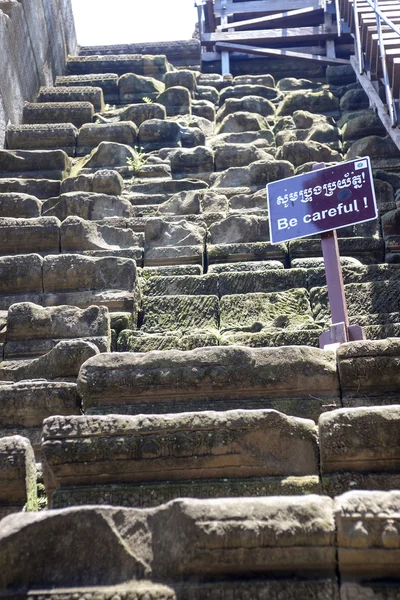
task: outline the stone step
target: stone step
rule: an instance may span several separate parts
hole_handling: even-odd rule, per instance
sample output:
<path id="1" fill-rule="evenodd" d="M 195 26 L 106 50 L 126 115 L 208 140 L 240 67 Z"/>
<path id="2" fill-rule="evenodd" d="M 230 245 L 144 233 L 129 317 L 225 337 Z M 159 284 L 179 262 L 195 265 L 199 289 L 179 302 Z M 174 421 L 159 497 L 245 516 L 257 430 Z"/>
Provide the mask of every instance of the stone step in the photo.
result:
<path id="1" fill-rule="evenodd" d="M 110 142 L 116 142 L 134 147 L 137 140 L 137 127 L 131 122 L 120 122 L 116 123 L 99 124 L 87 123 L 80 128 L 77 140 L 77 156 L 84 156 L 96 148 L 100 143 L 105 141 Z"/>
<path id="2" fill-rule="evenodd" d="M 35 454 L 36 460 L 40 461 L 42 427 L 42 423 L 45 418 L 55 415 L 81 415 L 81 402 L 76 389 L 76 383 L 57 381 L 37 381 L 27 380 L 15 383 L 7 382 L 0 382 L 0 439 L 6 436 L 22 435 L 29 440 Z"/>
<path id="3" fill-rule="evenodd" d="M 98 74 L 87 74 L 63 76 L 57 76 L 55 82 L 55 87 L 92 87 L 101 88 L 103 92 L 104 100 L 106 103 L 117 104 L 119 103 L 118 76 L 116 73 L 100 73 Z"/>
<path id="4" fill-rule="evenodd" d="M 209 412 L 172 415 L 147 416 L 145 424 L 142 416 L 126 417 L 119 416 L 97 417 L 50 417 L 44 424 L 42 449 L 44 475 L 48 494 L 61 495 L 67 505 L 73 500 L 74 494 L 85 488 L 91 504 L 96 502 L 96 494 L 103 494 L 105 489 L 113 486 L 114 493 L 129 492 L 134 499 L 131 506 L 151 506 L 189 494 L 188 485 L 192 486 L 192 493 L 199 497 L 290 494 L 300 485 L 309 492 L 319 492 L 317 427 L 312 421 L 283 415 L 275 411 L 254 411 L 236 410 L 223 413 Z M 64 503 L 55 501 L 55 505 L 59 507 Z M 101 483 L 101 491 L 95 488 Z"/>
<path id="5" fill-rule="evenodd" d="M 153 42 L 148 42 L 101 46 L 81 46 L 79 53 L 81 56 L 102 55 L 100 56 L 127 54 L 162 55 L 166 55 L 167 59 L 176 66 L 200 65 L 200 44 L 199 40 L 193 38 L 188 40 Z"/>
<path id="6" fill-rule="evenodd" d="M 110 599 L 117 596 L 123 600 L 146 598 L 150 600 L 177 600 L 234 597 L 243 598 L 250 593 L 255 598 L 294 598 L 301 600 L 320 597 L 326 600 L 368 598 L 394 598 L 397 592 L 397 544 L 387 542 L 397 540 L 396 527 L 400 503 L 398 491 L 384 492 L 353 491 L 334 498 L 314 495 L 283 497 L 201 500 L 179 499 L 162 506 L 147 510 L 107 506 L 83 506 L 8 517 L 4 520 L 0 539 L 3 550 L 0 564 L 5 598 L 10 599 L 22 591 L 29 600 L 38 595 L 45 600 L 50 600 L 56 594 L 67 600 L 88 595 Z M 114 559 L 111 563 L 106 555 L 99 557 L 93 554 L 93 531 L 113 553 Z M 20 561 L 22 546 L 35 561 Z M 131 531 L 145 532 L 138 543 Z M 363 545 L 353 533 L 361 529 L 363 533 Z M 68 537 L 58 535 L 63 526 L 68 530 Z M 54 556 L 49 569 L 48 555 Z M 151 562 L 141 558 L 151 555 Z M 33 581 L 36 590 L 30 592 Z"/>
<path id="7" fill-rule="evenodd" d="M 127 312 L 134 315 L 136 321 L 140 298 L 135 261 L 131 259 L 108 256 L 102 257 L 93 257 L 74 254 L 49 255 L 43 258 L 36 254 L 0 257 L 0 310 L 7 310 L 15 302 L 31 302 L 44 306 L 72 305 L 82 309 L 92 305 L 106 306 L 112 312 Z"/>
<path id="8" fill-rule="evenodd" d="M 109 311 L 106 307 L 93 306 L 83 310 L 71 306 L 51 307 L 44 308 L 32 303 L 17 303 L 12 305 L 8 311 L 6 327 L 6 340 L 4 346 L 4 359 L 29 358 L 45 354 L 55 346 L 61 339 L 83 339 L 96 345 L 100 351 L 106 352 L 110 350 L 110 343 L 111 339 Z"/>
<path id="9" fill-rule="evenodd" d="M 129 353 L 104 355 L 91 360 L 82 368 L 79 378 L 78 387 L 86 414 L 119 414 L 162 413 L 201 410 L 225 410 L 237 408 L 273 408 L 285 413 L 317 420 L 321 412 L 340 407 L 339 386 L 334 353 L 303 346 L 253 349 L 234 347 L 203 348 L 186 352 L 168 351 L 149 353 Z M 287 377 L 289 371 L 292 377 Z"/>
<path id="10" fill-rule="evenodd" d="M 102 87 L 86 86 L 79 86 L 75 87 L 71 86 L 58 86 L 56 87 L 44 87 L 40 88 L 37 100 L 38 103 L 62 103 L 66 102 L 70 103 L 83 102 L 92 104 L 95 112 L 102 112 L 104 109 L 104 99 Z"/>
<path id="11" fill-rule="evenodd" d="M 71 159 L 62 150 L 0 150 L 0 178 L 13 179 L 13 178 L 30 179 L 47 179 L 60 180 L 69 175 L 71 168 Z M 0 184 L 0 192 L 13 191 L 21 191 L 23 190 L 10 189 L 6 182 L 3 188 Z M 32 195 L 40 197 L 37 193 L 31 191 Z M 37 183 L 37 188 L 40 188 L 40 183 Z"/>
<path id="12" fill-rule="evenodd" d="M 74 156 L 77 144 L 78 130 L 70 123 L 64 124 L 50 124 L 28 125 L 8 125 L 6 135 L 6 141 L 8 149 L 14 150 L 53 150 L 58 149 L 63 151 L 70 156 Z"/>
<path id="13" fill-rule="evenodd" d="M 40 179 L 20 177 L 19 175 L 15 177 L 0 177 L 0 194 L 10 193 L 25 194 L 30 195 L 42 200 L 60 195 L 61 181 L 56 179 Z M 50 174 L 54 177 L 54 172 Z"/>
<path id="14" fill-rule="evenodd" d="M 42 202 L 34 196 L 28 194 L 12 192 L 0 193 L 0 217 L 16 218 L 21 219 L 36 218 L 41 216 Z"/>
<path id="15" fill-rule="evenodd" d="M 52 348 L 46 353 L 35 358 L 27 359 L 5 360 L 0 363 L 0 382 L 16 382 L 28 380 L 42 380 L 69 381 L 75 382 L 82 364 L 95 355 L 99 353 L 98 347 L 91 342 L 81 339 L 73 340 L 61 340 Z"/>
<path id="16" fill-rule="evenodd" d="M 74 75 L 99 74 L 114 73 L 121 75 L 128 73 L 133 73 L 139 75 L 150 76 L 162 81 L 166 73 L 171 69 L 165 55 L 160 55 L 156 56 L 135 54 L 127 54 L 125 55 L 111 55 L 77 56 L 69 57 L 67 61 L 67 75 Z"/>
<path id="17" fill-rule="evenodd" d="M 36 466 L 33 451 L 28 439 L 18 435 L 16 436 L 0 437 L 0 520 L 7 515 L 25 510 L 33 511 L 37 510 L 36 473 Z"/>
<path id="18" fill-rule="evenodd" d="M 0 218 L 0 255 L 5 256 L 36 253 L 39 254 L 54 254 L 60 252 L 60 221 L 54 217 L 39 217 L 26 219 Z"/>
<path id="19" fill-rule="evenodd" d="M 93 104 L 86 102 L 43 102 L 41 103 L 25 103 L 23 110 L 23 123 L 28 124 L 70 123 L 79 129 L 83 124 L 92 122 L 94 114 L 94 109 Z"/>

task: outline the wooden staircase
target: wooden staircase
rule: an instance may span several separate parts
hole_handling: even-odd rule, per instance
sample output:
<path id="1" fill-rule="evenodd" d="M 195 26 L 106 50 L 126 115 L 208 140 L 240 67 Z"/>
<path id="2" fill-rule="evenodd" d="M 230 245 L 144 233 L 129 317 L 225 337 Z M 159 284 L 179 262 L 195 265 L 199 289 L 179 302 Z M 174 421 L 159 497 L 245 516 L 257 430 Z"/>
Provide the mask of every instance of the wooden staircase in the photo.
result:
<path id="1" fill-rule="evenodd" d="M 202 57 L 203 62 L 221 59 L 223 75 L 230 72 L 230 60 L 240 53 L 249 57 L 259 56 L 311 61 L 329 65 L 342 65 L 351 64 L 356 72 L 360 83 L 370 99 L 370 105 L 378 114 L 391 138 L 400 150 L 400 132 L 397 124 L 400 119 L 399 99 L 400 95 L 400 0 L 392 0 L 335 0 L 331 3 L 324 0 L 282 0 L 278 3 L 268 0 L 196 0 L 198 8 L 200 38 L 203 50 Z"/>

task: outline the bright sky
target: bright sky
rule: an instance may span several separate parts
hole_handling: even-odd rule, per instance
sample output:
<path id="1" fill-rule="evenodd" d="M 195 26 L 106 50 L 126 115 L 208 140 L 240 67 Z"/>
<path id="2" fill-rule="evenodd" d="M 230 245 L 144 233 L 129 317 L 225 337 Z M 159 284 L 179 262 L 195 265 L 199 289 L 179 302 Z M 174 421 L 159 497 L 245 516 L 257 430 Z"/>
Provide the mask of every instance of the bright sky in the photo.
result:
<path id="1" fill-rule="evenodd" d="M 194 0 L 111 0 L 72 0 L 79 45 L 101 45 L 130 43 L 152 41 L 166 41 L 186 39 L 191 39 L 197 19 L 197 12 L 194 6 Z"/>

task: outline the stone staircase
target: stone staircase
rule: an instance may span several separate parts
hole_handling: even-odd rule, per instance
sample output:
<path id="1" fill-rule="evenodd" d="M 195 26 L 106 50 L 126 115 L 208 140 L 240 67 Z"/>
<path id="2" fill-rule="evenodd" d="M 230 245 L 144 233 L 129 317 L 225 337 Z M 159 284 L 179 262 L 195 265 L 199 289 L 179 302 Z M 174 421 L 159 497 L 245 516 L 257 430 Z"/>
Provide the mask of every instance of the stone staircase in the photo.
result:
<path id="1" fill-rule="evenodd" d="M 0 522 L 0 597 L 74 599 L 332 598 L 398 598 L 399 547 L 399 490 L 400 289 L 400 155 L 372 110 L 350 67 L 329 67 L 317 76 L 302 65 L 301 78 L 273 78 L 275 73 L 223 76 L 172 66 L 164 55 L 95 54 L 88 52 L 68 59 L 67 72 L 23 108 L 23 123 L 7 127 L 7 149 L 0 151 L 0 515 L 15 513 Z M 349 315 L 365 329 L 368 340 L 341 345 L 336 352 L 319 350 L 318 338 L 331 322 L 319 239 L 310 238 L 272 246 L 269 237 L 265 184 L 310 170 L 315 162 L 335 162 L 370 155 L 380 219 L 338 231 Z M 44 501 L 43 482 L 50 509 L 37 513 L 37 464 L 41 505 Z"/>

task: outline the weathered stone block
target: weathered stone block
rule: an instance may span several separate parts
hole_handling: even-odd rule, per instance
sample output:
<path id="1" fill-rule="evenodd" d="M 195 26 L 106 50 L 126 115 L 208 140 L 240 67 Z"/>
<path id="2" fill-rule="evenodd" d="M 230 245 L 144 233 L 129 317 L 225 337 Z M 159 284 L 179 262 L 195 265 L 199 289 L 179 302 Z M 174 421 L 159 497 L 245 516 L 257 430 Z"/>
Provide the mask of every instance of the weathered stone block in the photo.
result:
<path id="1" fill-rule="evenodd" d="M 398 474 L 400 462 L 400 439 L 399 432 L 400 406 L 390 406 L 388 407 L 371 407 L 349 408 L 340 409 L 321 416 L 319 420 L 319 436 L 320 444 L 322 481 L 325 493 L 332 496 L 350 490 L 352 485 L 349 479 L 356 480 L 357 489 L 372 489 L 389 490 L 397 488 L 400 483 L 400 478 Z"/>
<path id="2" fill-rule="evenodd" d="M 31 253 L 33 252 L 41 254 L 52 253 L 58 253 L 60 249 L 60 221 L 54 217 L 40 217 L 27 219 L 0 218 L 0 254 L 5 255 Z"/>
<path id="3" fill-rule="evenodd" d="M 349 343 L 338 348 L 338 363 L 344 404 L 348 406 L 355 406 L 395 404 L 399 404 L 400 396 L 400 341 L 396 338 L 374 341 L 369 340 Z"/>
<path id="4" fill-rule="evenodd" d="M 202 263 L 205 242 L 206 230 L 203 226 L 182 220 L 175 222 L 168 222 L 158 218 L 154 218 L 146 220 L 145 231 L 145 251 L 144 262 L 146 266 L 154 266 L 166 264 L 175 264 Z"/>
<path id="5" fill-rule="evenodd" d="M 80 371 L 78 387 L 86 411 L 91 413 L 120 412 L 136 413 L 177 412 L 184 410 L 241 408 L 276 408 L 288 414 L 303 416 L 312 412 L 317 415 L 322 411 L 339 406 L 339 387 L 336 365 L 335 354 L 314 348 L 294 346 L 291 347 L 250 349 L 236 347 L 204 348 L 186 352 L 168 351 L 143 354 L 111 354 L 101 355 L 87 362 Z"/>
<path id="6" fill-rule="evenodd" d="M 232 263 L 246 261 L 259 261 L 274 260 L 285 261 L 287 257 L 287 248 L 285 244 L 272 244 L 268 242 L 254 242 L 252 243 L 230 243 L 215 245 L 207 244 L 207 255 L 209 264 L 222 263 Z"/>
<path id="7" fill-rule="evenodd" d="M 183 178 L 191 176 L 194 177 L 208 179 L 209 175 L 214 171 L 214 152 L 209 148 L 205 146 L 198 146 L 193 149 L 183 149 L 174 151 L 170 156 L 171 168 L 172 175 L 179 178 Z"/>
<path id="8" fill-rule="evenodd" d="M 85 220 L 94 221 L 109 217 L 118 217 L 129 218 L 132 214 L 132 208 L 130 202 L 126 199 L 103 193 L 79 192 L 69 192 L 63 194 L 44 203 L 42 210 L 44 215 L 49 216 L 56 216 L 62 222 L 70 216 L 75 216 Z"/>
<path id="9" fill-rule="evenodd" d="M 221 221 L 214 224 L 209 228 L 210 234 L 210 240 L 212 244 L 225 244 L 269 241 L 269 222 L 267 217 L 260 217 L 252 215 L 232 215 Z"/>
<path id="10" fill-rule="evenodd" d="M 141 331 L 124 330 L 119 334 L 117 342 L 117 350 L 120 352 L 149 352 L 155 350 L 182 350 L 186 351 L 209 346 L 219 346 L 219 341 L 218 334 L 210 331 L 206 332 L 202 330 L 197 331 L 191 328 L 190 333 L 183 333 L 180 331 L 165 332 L 158 334 L 148 334 Z"/>
<path id="11" fill-rule="evenodd" d="M 69 306 L 49 307 L 45 308 L 31 303 L 19 303 L 11 306 L 8 312 L 7 321 L 7 331 L 6 342 L 4 350 L 5 358 L 26 358 L 46 353 L 62 339 L 84 339 L 97 345 L 100 351 L 110 351 L 110 317 L 106 307 L 92 306 L 85 310 Z"/>
<path id="12" fill-rule="evenodd" d="M 187 88 L 180 86 L 175 86 L 173 87 L 169 87 L 157 97 L 157 102 L 165 107 L 167 116 L 171 116 L 191 114 L 191 94 Z"/>
<path id="13" fill-rule="evenodd" d="M 219 302 L 217 296 L 197 295 L 199 296 L 181 296 L 170 295 L 155 297 L 149 296 L 144 298 L 143 307 L 143 322 L 140 330 L 149 333 L 156 333 L 172 331 L 185 331 L 189 333 L 191 329 L 217 331 L 219 326 Z"/>
<path id="14" fill-rule="evenodd" d="M 215 274 L 202 275 L 204 276 L 192 275 L 183 275 L 156 277 L 151 277 L 144 282 L 144 293 L 149 296 L 192 295 L 219 295 L 219 276 Z"/>
<path id="15" fill-rule="evenodd" d="M 269 129 L 269 125 L 267 119 L 256 113 L 251 113 L 242 111 L 238 111 L 227 115 L 220 124 L 217 129 L 217 134 L 224 134 L 248 132 L 267 130 Z"/>
<path id="16" fill-rule="evenodd" d="M 142 505 L 146 505 L 147 482 L 194 481 L 199 483 L 203 480 L 203 494 L 207 495 L 208 480 L 218 480 L 222 485 L 236 479 L 275 478 L 284 479 L 288 476 L 300 478 L 318 475 L 318 459 L 317 428 L 312 421 L 283 415 L 275 411 L 241 411 L 209 412 L 172 415 L 151 415 L 144 424 L 142 416 L 120 417 L 51 417 L 44 422 L 42 452 L 45 478 L 49 492 L 59 488 L 100 485 L 131 484 L 140 484 L 143 497 Z M 118 452 L 118 461 L 111 458 Z"/>
<path id="17" fill-rule="evenodd" d="M 393 281 L 374 281 L 366 283 L 345 284 L 345 291 L 349 317 L 355 318 L 359 315 L 364 316 L 377 313 L 393 313 L 400 312 L 400 282 L 395 280 Z M 311 302 L 313 309 L 313 313 L 316 320 L 328 322 L 330 320 L 329 303 L 327 289 L 325 288 L 313 288 L 310 292 Z"/>
<path id="18" fill-rule="evenodd" d="M 145 97 L 151 100 L 156 100 L 157 96 L 165 90 L 165 84 L 152 77 L 146 77 L 132 73 L 128 73 L 120 77 L 118 86 L 119 88 L 119 98 L 121 104 L 129 104 L 139 102 L 143 102 Z"/>
<path id="19" fill-rule="evenodd" d="M 220 102 L 221 106 L 227 99 L 235 98 L 242 99 L 249 96 L 257 96 L 269 100 L 274 100 L 280 95 L 276 89 L 260 84 L 254 84 L 246 83 L 227 87 L 222 90 L 220 96 Z"/>
<path id="20" fill-rule="evenodd" d="M 2 428 L 16 426 L 29 428 L 36 427 L 41 427 L 43 419 L 53 415 L 65 415 L 80 414 L 80 399 L 76 390 L 76 384 L 71 382 L 64 382 L 36 381 L 29 380 L 16 383 L 0 382 L 0 404 Z"/>
<path id="21" fill-rule="evenodd" d="M 135 233 L 130 229 L 124 229 L 120 227 L 114 227 L 110 224 L 102 225 L 76 217 L 69 216 L 62 224 L 60 228 L 60 235 L 61 251 L 64 253 L 72 253 L 86 251 L 100 251 L 109 252 L 109 256 L 122 250 L 132 250 L 143 248 L 144 242 L 144 235 Z"/>
<path id="22" fill-rule="evenodd" d="M 0 217 L 2 218 L 6 217 L 21 218 L 38 218 L 41 214 L 42 202 L 35 197 L 27 194 L 12 192 L 7 193 L 0 193 Z"/>
<path id="23" fill-rule="evenodd" d="M 120 54 L 116 55 L 100 55 L 78 56 L 69 57 L 67 64 L 67 72 L 71 75 L 76 75 L 93 73 L 97 74 L 102 73 L 116 73 L 120 75 L 127 73 L 134 73 L 140 75 L 150 76 L 162 80 L 164 79 L 165 73 L 169 71 L 169 64 L 165 55 Z"/>
<path id="24" fill-rule="evenodd" d="M 167 148 L 175 148 L 181 146 L 181 130 L 178 123 L 157 119 L 149 119 L 141 124 L 139 130 L 139 144 L 147 151 L 154 150 L 166 147 Z"/>
<path id="25" fill-rule="evenodd" d="M 34 515 L 9 516 L 4 522 L 1 533 L 0 585 L 11 592 L 36 588 L 47 600 L 55 600 L 55 593 L 68 600 L 94 589 L 101 600 L 109 600 L 117 594 L 124 600 L 138 600 L 146 596 L 150 600 L 173 600 L 195 597 L 200 599 L 225 597 L 227 589 L 231 598 L 243 598 L 250 592 L 255 599 L 282 596 L 299 600 L 338 599 L 335 571 L 335 528 L 332 499 L 312 495 L 300 498 L 259 498 L 208 500 L 177 500 L 159 508 L 145 510 L 100 506 L 47 511 Z M 108 551 L 98 556 L 93 551 L 93 531 L 98 543 Z M 149 584 L 149 580 L 174 582 L 176 593 L 162 585 Z M 61 527 L 68 531 L 68 540 L 58 534 Z M 22 553 L 31 558 L 27 561 L 20 561 Z"/>
<path id="26" fill-rule="evenodd" d="M 236 273 L 232 264 L 232 272 L 220 272 L 219 279 L 219 286 L 220 296 L 261 292 L 279 292 L 289 290 L 293 288 L 307 288 L 307 271 L 304 269 L 295 269 L 297 268 L 285 269 L 281 268 L 277 269 L 274 264 L 264 270 L 250 270 Z"/>
<path id="27" fill-rule="evenodd" d="M 312 314 L 307 290 L 299 288 L 282 292 L 260 293 L 237 294 L 230 296 L 222 296 L 220 306 L 221 313 L 220 326 L 222 331 L 238 331 L 251 332 L 255 327 L 255 331 L 259 331 L 265 327 L 276 327 L 284 329 L 303 329 L 316 327 Z"/>
<path id="28" fill-rule="evenodd" d="M 100 87 L 88 86 L 79 86 L 75 87 L 69 86 L 59 86 L 55 87 L 42 87 L 39 92 L 37 102 L 42 103 L 46 103 L 85 102 L 93 105 L 95 112 L 101 112 L 104 108 L 104 102 L 103 91 Z"/>
<path id="29" fill-rule="evenodd" d="M 45 293 L 91 290 L 134 290 L 136 283 L 136 266 L 134 261 L 130 259 L 108 257 L 100 258 L 91 258 L 78 255 L 63 254 L 58 256 L 47 256 L 43 262 L 43 288 Z"/>
<path id="30" fill-rule="evenodd" d="M 16 382 L 31 379 L 48 379 L 63 380 L 77 377 L 81 365 L 87 360 L 99 352 L 99 349 L 93 343 L 82 340 L 62 340 L 46 354 L 31 360 L 12 360 L 0 362 L 0 381 L 12 381 Z"/>
<path id="31" fill-rule="evenodd" d="M 200 117 L 207 119 L 213 124 L 215 120 L 215 109 L 213 104 L 207 100 L 196 100 L 191 100 L 192 115 Z M 205 142 L 204 139 L 203 146 Z"/>
<path id="32" fill-rule="evenodd" d="M 64 76 L 56 76 L 55 86 L 65 87 L 69 86 L 73 87 L 82 86 L 84 87 L 91 86 L 102 88 L 105 102 L 117 104 L 119 102 L 118 85 L 118 75 L 115 73 L 105 73 L 101 74 L 87 74 Z"/>
<path id="33" fill-rule="evenodd" d="M 71 123 L 76 127 L 80 127 L 85 123 L 93 121 L 94 111 L 93 103 L 85 102 L 45 102 L 43 103 L 26 103 L 23 108 L 23 124 Z"/>
<path id="34" fill-rule="evenodd" d="M 21 436 L 12 436 L 0 438 L 0 519 L 8 514 L 20 511 L 25 508 L 27 510 L 37 510 L 36 476 L 36 468 L 34 456 L 32 448 L 28 440 Z"/>
<path id="35" fill-rule="evenodd" d="M 302 142 L 302 141 L 285 142 L 278 150 L 276 157 L 277 159 L 286 160 L 292 163 L 296 167 L 309 162 L 340 162 L 342 159 L 341 155 L 336 151 L 331 149 L 328 145 L 313 141 Z"/>
<path id="36" fill-rule="evenodd" d="M 398 579 L 398 563 L 400 559 L 400 543 L 398 527 L 400 504 L 400 495 L 398 491 L 386 492 L 351 491 L 336 498 L 334 504 L 335 518 L 337 530 L 338 558 L 338 566 L 341 576 L 346 579 L 379 580 Z"/>
<path id="37" fill-rule="evenodd" d="M 242 98 L 227 98 L 224 103 L 218 111 L 216 118 L 217 122 L 223 121 L 226 116 L 230 114 L 233 114 L 239 111 L 244 111 L 248 113 L 256 113 L 261 115 L 264 117 L 274 117 L 276 110 L 274 104 L 267 99 L 260 96 L 247 96 Z"/>
<path id="38" fill-rule="evenodd" d="M 9 150 L 0 150 L 0 177 L 14 178 L 15 177 L 43 179 L 41 178 L 62 179 L 69 174 L 71 167 L 71 159 L 62 150 L 53 150 L 49 151 L 43 150 L 38 151 L 18 150 L 13 151 Z M 2 190 L 0 187 L 0 192 L 7 191 L 20 191 L 18 190 Z M 33 190 L 32 195 L 37 195 Z"/>
<path id="39" fill-rule="evenodd" d="M 125 145 L 134 146 L 137 140 L 137 128 L 133 122 L 116 122 L 118 123 L 96 124 L 88 123 L 82 126 L 79 132 L 77 143 L 77 156 L 83 156 L 89 153 L 103 142 L 114 142 Z"/>
<path id="40" fill-rule="evenodd" d="M 0 178 L 0 193 L 14 193 L 31 195 L 39 199 L 45 199 L 59 195 L 61 182 L 59 180 L 45 179 L 21 178 L 10 178 Z M 54 176 L 52 172 L 50 176 Z"/>
<path id="41" fill-rule="evenodd" d="M 120 111 L 119 115 L 120 121 L 132 121 L 138 128 L 143 123 L 148 120 L 156 119 L 161 120 L 166 120 L 166 114 L 165 107 L 158 103 L 143 103 L 141 104 L 133 104 Z"/>
<path id="42" fill-rule="evenodd" d="M 42 425 L 43 419 L 55 415 L 81 415 L 81 401 L 76 390 L 76 382 L 35 381 L 29 380 L 16 383 L 0 382 L 0 437 L 20 434 L 29 439 L 35 453 L 36 459 L 40 461 L 40 452 Z"/>
<path id="43" fill-rule="evenodd" d="M 259 160 L 246 167 L 232 167 L 216 175 L 213 181 L 213 187 L 227 188 L 238 187 L 248 187 L 253 188 L 253 191 L 264 187 L 270 182 L 289 177 L 294 176 L 294 170 L 293 166 L 290 162 L 282 160 Z"/>
<path id="44" fill-rule="evenodd" d="M 64 124 L 17 125 L 9 125 L 7 129 L 6 140 L 8 149 L 27 150 L 49 150 L 60 149 L 70 156 L 74 156 L 77 140 L 78 131 L 70 122 Z"/>
<path id="45" fill-rule="evenodd" d="M 165 84 L 166 88 L 177 87 L 175 86 L 187 88 L 190 92 L 194 92 L 197 87 L 196 74 L 193 70 L 183 69 L 181 70 L 168 72 L 165 76 Z"/>
<path id="46" fill-rule="evenodd" d="M 297 110 L 306 110 L 312 113 L 321 114 L 326 114 L 334 116 L 339 116 L 339 101 L 332 93 L 327 90 L 323 90 L 319 91 L 300 91 L 288 93 L 280 105 L 277 113 L 281 116 L 290 115 Z"/>
<path id="47" fill-rule="evenodd" d="M 275 158 L 266 151 L 266 150 L 258 148 L 252 145 L 225 143 L 220 145 L 214 146 L 215 162 L 215 171 L 225 170 L 231 167 L 240 167 L 249 165 L 254 162 L 260 160 L 270 160 Z M 264 207 L 266 207 L 265 200 L 264 198 Z"/>
<path id="48" fill-rule="evenodd" d="M 31 300 L 36 302 L 40 301 L 40 297 L 43 290 L 42 268 L 43 258 L 36 254 L 27 255 L 0 257 L 0 310 L 7 310 L 12 303 Z"/>
<path id="49" fill-rule="evenodd" d="M 129 168 L 128 160 L 134 160 L 136 156 L 136 151 L 129 145 L 106 141 L 102 141 L 97 148 L 92 151 L 90 155 L 81 162 L 80 169 L 91 170 L 91 171 L 99 169 L 113 169 L 128 174 Z"/>

